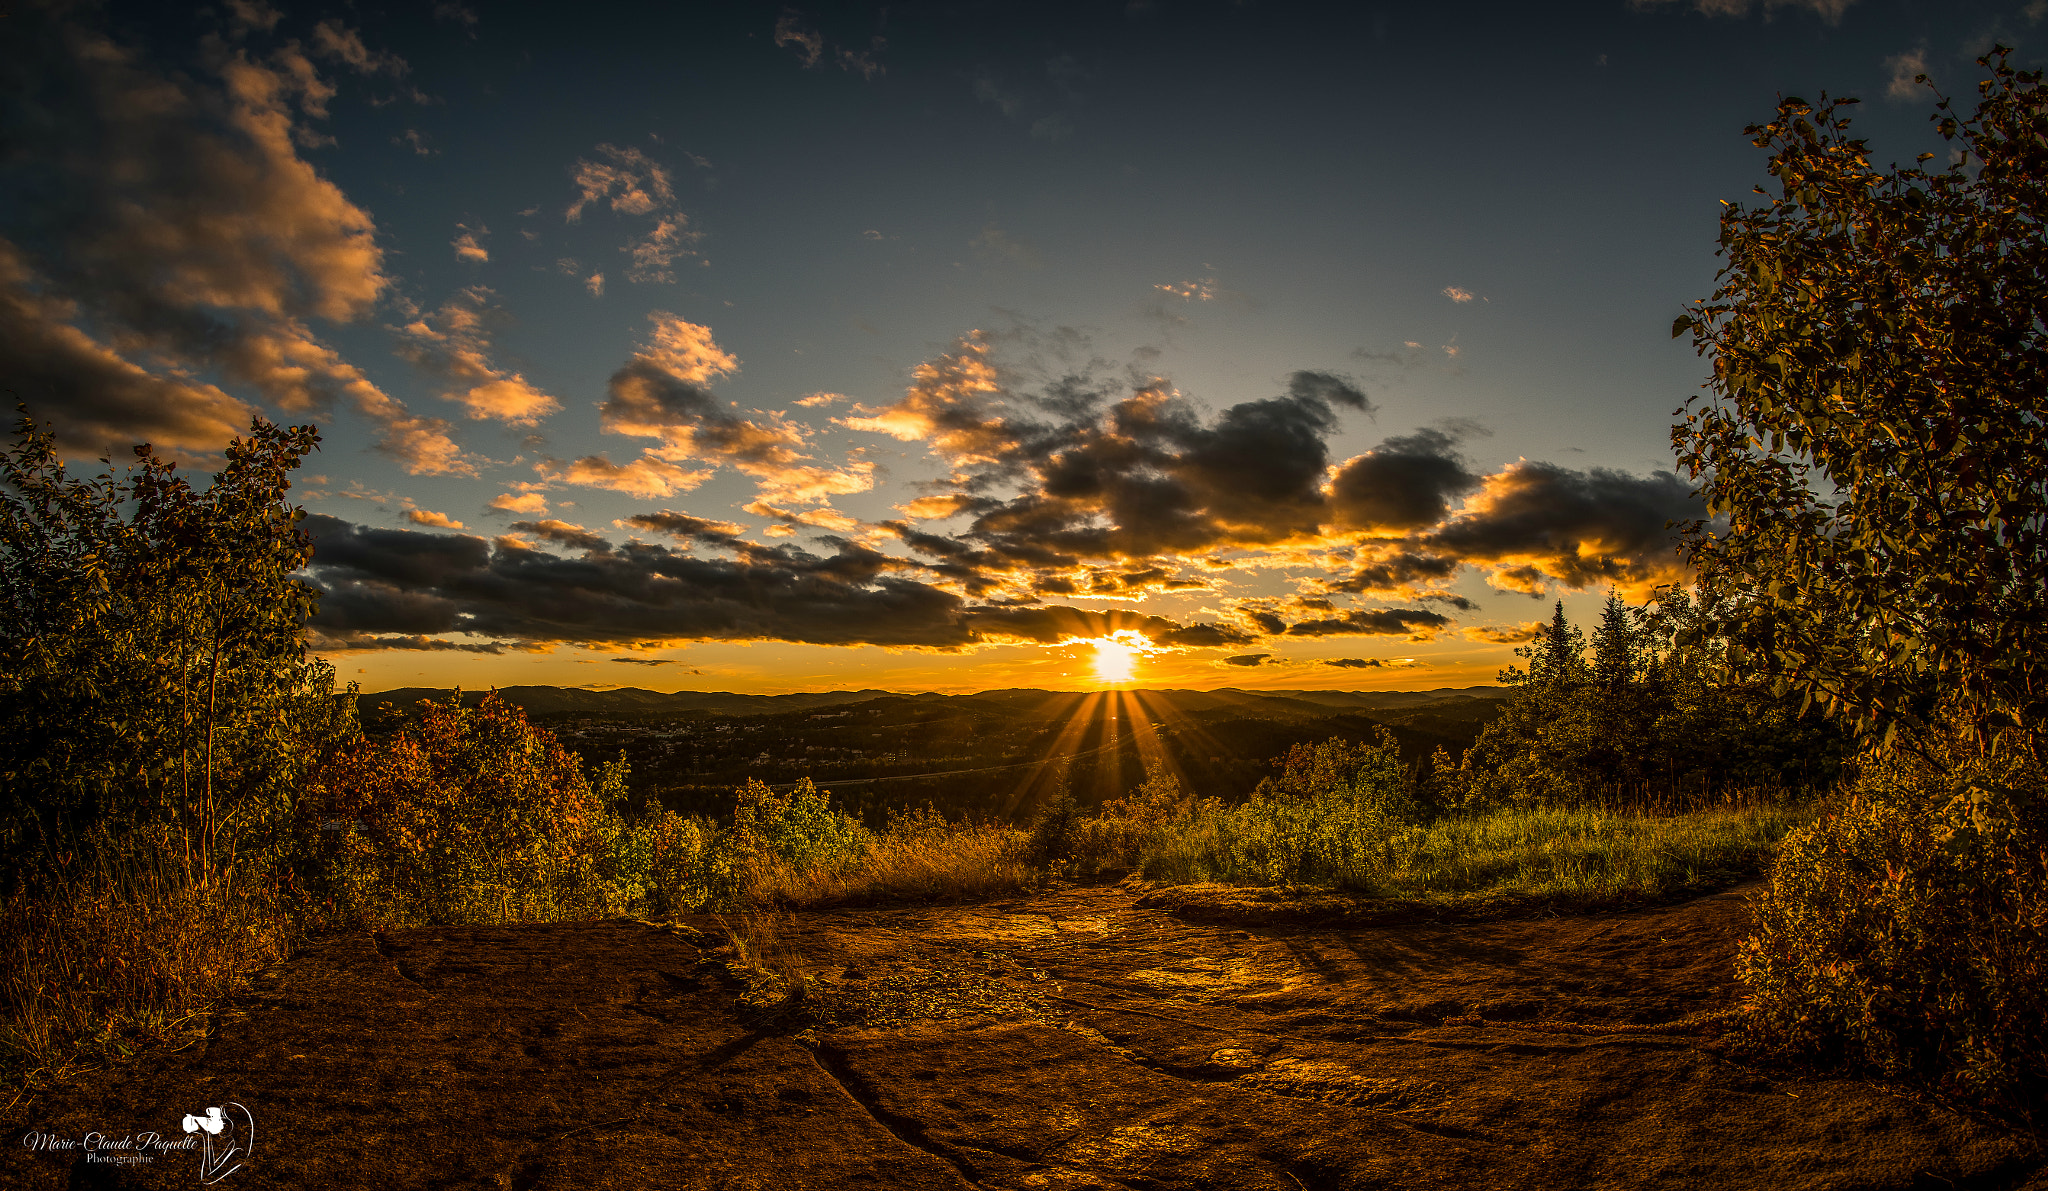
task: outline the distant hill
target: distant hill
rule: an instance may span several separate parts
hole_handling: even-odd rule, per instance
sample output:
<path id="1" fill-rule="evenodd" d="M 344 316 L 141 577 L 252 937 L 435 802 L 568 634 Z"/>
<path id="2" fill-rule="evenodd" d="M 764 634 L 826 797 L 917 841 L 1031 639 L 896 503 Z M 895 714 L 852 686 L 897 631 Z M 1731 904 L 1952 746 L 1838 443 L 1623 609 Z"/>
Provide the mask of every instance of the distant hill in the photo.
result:
<path id="1" fill-rule="evenodd" d="M 687 814 L 729 815 L 736 788 L 752 777 L 784 788 L 809 776 L 871 826 L 884 826 L 890 813 L 930 804 L 952 817 L 987 815 L 1022 823 L 1054 789 L 1068 788 L 1085 807 L 1127 794 L 1160 765 L 1195 792 L 1228 800 L 1247 796 L 1293 744 L 1338 738 L 1368 742 L 1391 728 L 1405 763 L 1423 766 L 1439 748 L 1456 757 L 1499 711 L 1509 690 L 1496 687 L 1387 692 L 1125 689 L 1085 692 L 1014 688 L 958 695 L 857 690 L 779 695 L 517 686 L 498 690 L 586 758 L 628 757 L 634 796 Z M 397 729 L 421 699 L 451 697 L 449 689 L 409 688 L 360 696 L 365 728 L 374 733 Z M 486 692 L 463 691 L 463 702 L 474 705 Z"/>
<path id="2" fill-rule="evenodd" d="M 692 713 L 720 715 L 756 715 L 808 710 L 890 696 L 894 693 L 880 690 L 809 692 L 769 696 L 718 692 L 688 692 L 663 693 L 637 688 L 598 690 L 545 686 L 514 686 L 497 688 L 497 695 L 534 715 L 580 715 L 598 718 L 641 718 Z M 383 703 L 404 709 L 426 699 L 446 700 L 455 693 L 453 689 L 416 687 L 359 695 L 359 705 L 366 715 Z M 485 691 L 463 691 L 463 704 L 473 706 L 480 702 Z"/>
<path id="3" fill-rule="evenodd" d="M 1443 688 L 1429 691 L 1251 691 L 1230 687 L 1209 691 L 1178 689 L 1065 692 L 1016 687 L 954 696 L 929 693 L 907 695 L 876 689 L 763 695 L 686 691 L 665 693 L 630 687 L 601 690 L 548 686 L 499 687 L 496 694 L 531 714 L 636 720 L 688 715 L 750 716 L 802 711 L 887 698 L 907 698 L 925 702 L 964 700 L 997 707 L 1038 709 L 1110 696 L 1161 703 L 1191 715 L 1226 711 L 1258 717 L 1321 717 L 1348 711 L 1393 712 L 1423 710 L 1452 713 L 1451 718 L 1490 718 L 1491 703 L 1509 693 L 1504 687 Z M 382 705 L 404 710 L 425 699 L 448 699 L 454 689 L 412 687 L 359 695 L 359 706 L 367 719 Z M 486 692 L 463 691 L 464 705 L 476 706 Z M 1456 714 L 1454 708 L 1483 704 L 1483 714 Z"/>

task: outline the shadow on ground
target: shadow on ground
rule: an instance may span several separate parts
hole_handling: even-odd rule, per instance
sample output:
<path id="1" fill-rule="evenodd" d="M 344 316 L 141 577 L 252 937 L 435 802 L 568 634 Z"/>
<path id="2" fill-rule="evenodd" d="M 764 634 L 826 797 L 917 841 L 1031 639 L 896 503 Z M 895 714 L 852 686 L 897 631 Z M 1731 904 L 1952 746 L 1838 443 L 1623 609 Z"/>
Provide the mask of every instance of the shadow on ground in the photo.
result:
<path id="1" fill-rule="evenodd" d="M 218 1021 L 206 1044 L 27 1097 L 5 1114 L 13 1152 L 0 1160 L 0 1186 L 195 1186 L 200 1156 L 182 1149 L 126 1165 L 86 1161 L 82 1151 L 31 1152 L 26 1135 L 183 1138 L 182 1118 L 229 1100 L 249 1107 L 257 1129 L 250 1155 L 225 1184 L 245 1188 L 1146 1188 L 1312 1189 L 1381 1187 L 2048 1188 L 2048 1178 L 2002 1134 L 1877 1084 L 1748 1065 L 1726 1054 L 1707 1021 L 1733 1003 L 1731 956 L 1748 919 L 1742 890 L 1657 909 L 1533 921 L 1334 928 L 1190 924 L 1120 889 L 1094 887 L 996 905 L 851 910 L 800 915 L 784 925 L 783 947 L 813 975 L 802 1012 L 738 1012 L 722 940 L 709 920 L 419 930 L 329 938 L 273 974 Z"/>

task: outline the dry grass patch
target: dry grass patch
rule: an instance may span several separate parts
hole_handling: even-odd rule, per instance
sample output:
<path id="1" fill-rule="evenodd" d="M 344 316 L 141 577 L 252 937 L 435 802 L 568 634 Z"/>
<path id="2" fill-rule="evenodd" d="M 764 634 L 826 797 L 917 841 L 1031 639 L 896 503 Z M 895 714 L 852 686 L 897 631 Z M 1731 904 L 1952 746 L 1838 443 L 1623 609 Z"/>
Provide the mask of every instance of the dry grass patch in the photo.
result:
<path id="1" fill-rule="evenodd" d="M 991 898 L 1032 888 L 1039 878 L 1025 858 L 1026 834 L 1016 829 L 992 823 L 949 824 L 936 815 L 903 817 L 870 840 L 865 851 L 845 856 L 841 862 L 798 866 L 772 854 L 757 856 L 748 867 L 741 899 L 755 908 L 807 909 L 856 902 L 891 900 L 970 900 Z"/>
<path id="2" fill-rule="evenodd" d="M 147 1045 L 177 1042 L 202 1035 L 205 1011 L 260 970 L 285 959 L 293 930 L 267 891 L 246 891 L 224 882 L 208 888 L 191 883 L 163 864 L 118 875 L 96 873 L 40 898 L 17 894 L 0 907 L 0 1061 L 12 1083 L 98 1061 L 122 1058 Z"/>

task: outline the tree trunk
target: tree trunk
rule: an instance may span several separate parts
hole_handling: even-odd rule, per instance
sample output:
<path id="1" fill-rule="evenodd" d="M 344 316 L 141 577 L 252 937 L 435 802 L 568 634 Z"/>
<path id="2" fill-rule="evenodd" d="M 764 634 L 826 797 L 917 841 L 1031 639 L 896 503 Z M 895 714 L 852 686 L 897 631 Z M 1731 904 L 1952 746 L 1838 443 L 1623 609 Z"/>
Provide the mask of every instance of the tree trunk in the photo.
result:
<path id="1" fill-rule="evenodd" d="M 222 642 L 216 632 L 210 653 L 203 782 L 204 790 L 200 821 L 200 864 L 202 884 L 211 885 L 211 865 L 214 839 L 214 743 L 217 709 L 217 689 L 220 667 Z"/>

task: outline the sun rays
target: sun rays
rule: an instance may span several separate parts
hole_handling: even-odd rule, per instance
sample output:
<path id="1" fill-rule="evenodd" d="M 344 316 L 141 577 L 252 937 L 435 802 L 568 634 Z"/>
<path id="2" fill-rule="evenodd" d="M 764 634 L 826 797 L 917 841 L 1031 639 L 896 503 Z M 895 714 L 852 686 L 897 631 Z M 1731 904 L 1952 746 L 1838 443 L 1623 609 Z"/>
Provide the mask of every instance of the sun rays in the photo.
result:
<path id="1" fill-rule="evenodd" d="M 1092 668 L 1095 679 L 1104 686 L 1115 686 L 1135 681 L 1138 662 L 1151 650 L 1149 644 L 1142 634 L 1131 630 L 1123 630 L 1105 637 L 1089 639 L 1078 643 L 1094 645 Z"/>

